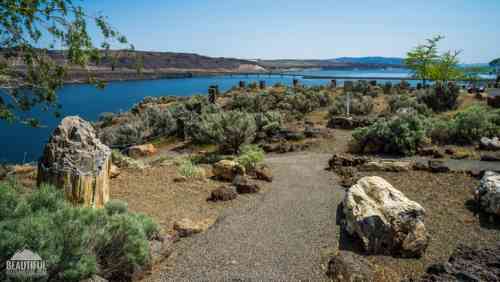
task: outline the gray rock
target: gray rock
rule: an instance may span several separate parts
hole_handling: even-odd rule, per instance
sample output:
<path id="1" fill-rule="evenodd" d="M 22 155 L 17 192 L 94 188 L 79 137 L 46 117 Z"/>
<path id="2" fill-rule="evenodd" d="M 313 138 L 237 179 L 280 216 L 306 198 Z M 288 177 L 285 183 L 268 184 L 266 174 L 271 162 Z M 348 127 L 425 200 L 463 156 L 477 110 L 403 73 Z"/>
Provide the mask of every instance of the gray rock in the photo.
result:
<path id="1" fill-rule="evenodd" d="M 496 137 L 489 139 L 491 138 L 489 138 L 484 137 L 480 139 L 480 148 L 484 150 L 489 150 L 496 151 L 500 150 L 500 140 Z"/>
<path id="2" fill-rule="evenodd" d="M 475 198 L 483 211 L 488 213 L 495 214 L 500 216 L 500 174 L 490 171 L 486 171 L 484 175 L 480 182 L 480 184 L 477 188 L 475 192 Z"/>
<path id="3" fill-rule="evenodd" d="M 428 246 L 429 237 L 424 224 L 425 210 L 421 205 L 409 199 L 381 177 L 363 177 L 348 190 L 343 201 L 343 210 L 345 217 L 345 230 L 350 234 L 361 238 L 365 251 L 371 254 L 385 254 L 400 255 L 404 257 L 421 257 Z"/>

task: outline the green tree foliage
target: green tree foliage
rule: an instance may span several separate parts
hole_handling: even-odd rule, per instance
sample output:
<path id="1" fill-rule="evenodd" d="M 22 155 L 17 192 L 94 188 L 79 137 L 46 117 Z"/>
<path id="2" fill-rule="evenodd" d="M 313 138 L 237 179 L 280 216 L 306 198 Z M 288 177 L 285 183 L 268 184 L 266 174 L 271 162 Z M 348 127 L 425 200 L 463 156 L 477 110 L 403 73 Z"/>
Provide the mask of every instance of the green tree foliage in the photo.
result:
<path id="1" fill-rule="evenodd" d="M 432 80 L 443 83 L 447 83 L 448 81 L 453 80 L 460 79 L 464 77 L 464 72 L 459 66 L 459 61 L 458 57 L 461 51 L 448 51 L 441 55 L 436 62 L 431 65 L 429 71 L 429 76 Z"/>
<path id="2" fill-rule="evenodd" d="M 438 53 L 437 46 L 438 42 L 445 37 L 439 35 L 427 40 L 428 41 L 424 44 L 419 45 L 409 52 L 407 54 L 407 58 L 405 59 L 405 63 L 407 67 L 414 71 L 415 76 L 423 81 L 424 87 L 426 84 L 426 80 L 430 79 L 430 72 L 431 66 L 438 58 Z"/>
<path id="3" fill-rule="evenodd" d="M 43 186 L 35 190 L 32 194 L 24 195 L 19 193 L 17 187 L 8 183 L 0 183 L 0 262 L 2 266 L 16 251 L 26 248 L 38 253 L 46 263 L 48 275 L 46 281 L 81 281 L 97 273 L 106 278 L 116 281 L 129 281 L 134 269 L 146 265 L 149 261 L 149 245 L 148 240 L 156 236 L 158 231 L 157 225 L 149 218 L 140 214 L 128 213 L 126 204 L 116 201 L 108 203 L 104 209 L 76 208 L 66 203 L 61 192 L 50 186 Z M 0 274 L 0 280 L 6 281 L 3 270 Z"/>
<path id="4" fill-rule="evenodd" d="M 449 51 L 442 54 L 438 54 L 438 44 L 444 37 L 439 35 L 427 40 L 426 43 L 419 45 L 407 53 L 407 57 L 405 61 L 406 66 L 413 71 L 416 78 L 421 79 L 424 86 L 425 86 L 427 80 L 433 80 L 446 83 L 450 80 L 461 78 L 463 77 L 463 71 L 458 67 L 459 62 L 458 57 L 461 51 Z"/>
<path id="5" fill-rule="evenodd" d="M 20 121 L 35 127 L 39 125 L 38 120 L 28 115 L 29 111 L 35 106 L 39 106 L 46 111 L 51 111 L 58 115 L 57 90 L 63 85 L 68 66 L 75 66 L 86 67 L 90 62 L 98 63 L 100 59 L 100 53 L 94 45 L 88 31 L 88 24 L 92 21 L 100 31 L 104 39 L 100 47 L 108 51 L 111 43 L 116 42 L 123 44 L 127 44 L 127 39 L 112 28 L 108 23 L 105 17 L 101 15 L 93 16 L 88 15 L 81 6 L 74 4 L 72 0 L 2 0 L 0 6 L 0 95 L 0 120 Z M 63 62 L 56 62 L 49 56 L 49 52 L 55 48 L 62 48 Z M 15 66 L 16 62 L 22 62 L 25 67 L 21 68 Z M 51 42 L 46 48 L 39 48 L 45 42 Z M 94 80 L 89 73 L 89 81 L 103 85 Z M 25 113 L 21 119 L 19 112 Z"/>
<path id="6" fill-rule="evenodd" d="M 488 64 L 493 67 L 497 67 L 500 66 L 500 58 L 498 58 L 493 60 Z"/>

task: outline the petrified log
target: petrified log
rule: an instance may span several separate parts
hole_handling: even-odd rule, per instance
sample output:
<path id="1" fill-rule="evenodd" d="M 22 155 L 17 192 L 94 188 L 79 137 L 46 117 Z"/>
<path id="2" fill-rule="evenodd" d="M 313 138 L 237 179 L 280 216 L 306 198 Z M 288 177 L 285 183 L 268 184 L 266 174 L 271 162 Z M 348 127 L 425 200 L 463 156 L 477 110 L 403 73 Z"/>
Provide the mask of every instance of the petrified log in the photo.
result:
<path id="1" fill-rule="evenodd" d="M 48 143 L 45 147 L 43 155 L 38 164 L 38 175 L 37 182 L 39 186 L 43 183 L 50 184 L 64 191 L 65 198 L 70 202 L 75 205 L 87 207 L 100 208 L 109 200 L 109 178 L 111 167 L 111 149 L 102 143 L 97 137 L 94 129 L 90 123 L 76 116 L 71 116 L 63 119 L 61 123 L 54 131 Z"/>

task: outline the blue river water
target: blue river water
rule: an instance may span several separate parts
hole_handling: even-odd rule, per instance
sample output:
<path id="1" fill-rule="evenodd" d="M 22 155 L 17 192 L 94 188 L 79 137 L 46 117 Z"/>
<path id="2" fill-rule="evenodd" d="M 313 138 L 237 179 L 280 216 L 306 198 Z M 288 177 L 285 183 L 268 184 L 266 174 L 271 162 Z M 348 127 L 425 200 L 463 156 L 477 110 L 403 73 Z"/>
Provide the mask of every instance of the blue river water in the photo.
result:
<path id="1" fill-rule="evenodd" d="M 95 121 L 101 113 L 126 111 L 147 96 L 189 96 L 197 94 L 206 94 L 209 86 L 214 84 L 219 85 L 220 91 L 226 91 L 242 80 L 248 83 L 254 81 L 265 80 L 269 86 L 279 82 L 288 85 L 292 84 L 293 78 L 288 76 L 270 76 L 264 75 L 238 76 L 213 76 L 189 78 L 154 80 L 115 82 L 108 83 L 104 89 L 100 90 L 91 85 L 79 84 L 70 84 L 63 87 L 59 92 L 59 101 L 62 106 L 62 116 L 78 115 L 86 120 Z M 56 127 L 60 120 L 45 112 L 35 109 L 32 114 L 37 116 L 45 127 L 39 128 L 31 128 L 21 124 L 10 124 L 0 120 L 0 162 L 16 163 L 36 161 L 41 155 L 44 146 L 48 140 L 52 131 Z M 398 77 L 403 78 L 409 75 L 408 71 L 401 69 L 379 70 L 306 70 L 299 73 L 307 75 L 342 76 L 373 77 Z M 300 79 L 301 84 L 310 86 L 315 85 L 327 85 L 330 80 L 306 79 Z M 342 86 L 343 81 L 337 81 Z"/>

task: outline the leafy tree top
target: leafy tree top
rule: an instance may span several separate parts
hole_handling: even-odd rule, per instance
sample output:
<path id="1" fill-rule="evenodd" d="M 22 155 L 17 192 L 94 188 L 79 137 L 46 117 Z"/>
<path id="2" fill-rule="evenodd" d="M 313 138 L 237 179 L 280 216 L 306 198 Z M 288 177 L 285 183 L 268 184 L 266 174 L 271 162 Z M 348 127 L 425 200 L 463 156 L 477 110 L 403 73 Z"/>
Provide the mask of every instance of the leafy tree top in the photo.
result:
<path id="1" fill-rule="evenodd" d="M 103 14 L 94 16 L 87 14 L 81 6 L 74 4 L 72 0 L 1 0 L 0 5 L 0 120 L 20 121 L 35 127 L 39 125 L 38 120 L 28 115 L 29 111 L 36 106 L 41 106 L 42 110 L 54 112 L 57 116 L 59 108 L 56 91 L 62 86 L 69 66 L 78 66 L 84 68 L 91 62 L 97 63 L 100 58 L 100 52 L 94 45 L 88 30 L 89 22 L 98 27 L 103 38 L 99 48 L 109 50 L 111 43 L 115 42 L 126 45 L 127 39 L 110 26 Z M 64 59 L 62 63 L 56 63 L 48 54 L 49 50 L 56 47 L 61 48 Z M 98 83 L 94 78 L 89 74 L 89 82 Z"/>

